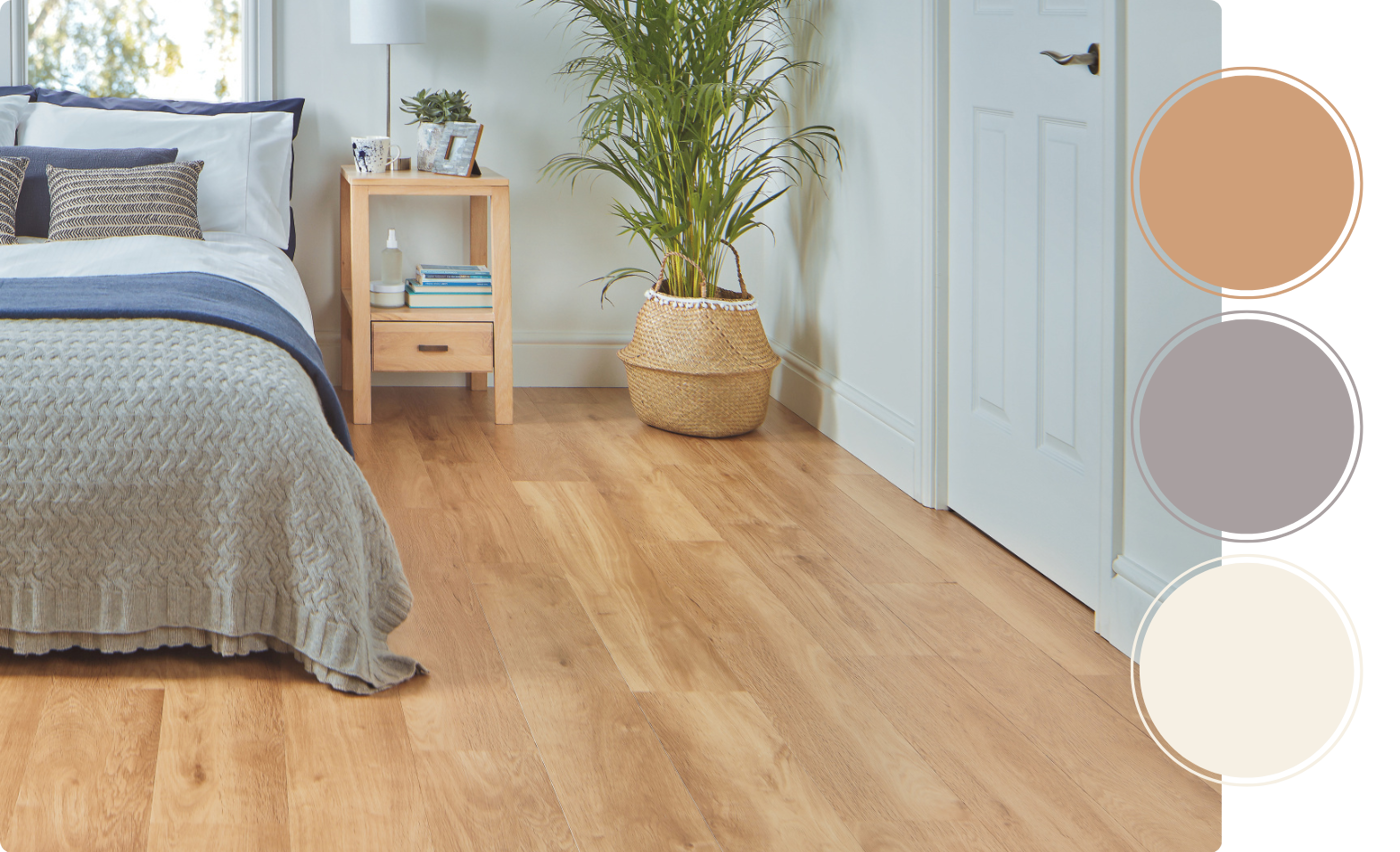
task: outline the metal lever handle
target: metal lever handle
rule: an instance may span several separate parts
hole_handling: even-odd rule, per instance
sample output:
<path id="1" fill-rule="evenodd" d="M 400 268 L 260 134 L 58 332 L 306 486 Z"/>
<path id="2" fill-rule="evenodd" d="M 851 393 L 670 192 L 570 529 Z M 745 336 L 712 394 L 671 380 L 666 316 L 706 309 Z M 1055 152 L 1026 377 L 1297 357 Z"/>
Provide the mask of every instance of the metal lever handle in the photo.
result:
<path id="1" fill-rule="evenodd" d="M 421 352 L 448 352 L 450 348 L 446 345 L 432 345 L 420 344 L 417 349 Z"/>
<path id="2" fill-rule="evenodd" d="M 1068 55 L 1049 50 L 1041 51 L 1041 55 L 1046 55 L 1062 66 L 1072 66 L 1077 65 L 1088 66 L 1089 71 L 1096 76 L 1099 72 L 1100 54 L 1098 43 L 1094 43 L 1089 46 L 1088 52 L 1080 54 L 1072 54 Z"/>

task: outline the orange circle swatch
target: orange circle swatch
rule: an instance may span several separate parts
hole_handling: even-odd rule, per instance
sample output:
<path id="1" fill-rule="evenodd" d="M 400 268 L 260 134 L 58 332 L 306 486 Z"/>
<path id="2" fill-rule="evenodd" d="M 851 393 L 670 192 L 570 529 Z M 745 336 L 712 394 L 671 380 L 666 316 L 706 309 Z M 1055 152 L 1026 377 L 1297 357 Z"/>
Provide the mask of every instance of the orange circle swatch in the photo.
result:
<path id="1" fill-rule="evenodd" d="M 1186 281 L 1205 290 L 1246 298 L 1272 295 L 1286 285 L 1297 286 L 1346 239 L 1359 188 L 1354 178 L 1349 132 L 1303 86 L 1252 73 L 1214 78 L 1187 91 L 1146 131 L 1136 187 L 1144 228 Z"/>

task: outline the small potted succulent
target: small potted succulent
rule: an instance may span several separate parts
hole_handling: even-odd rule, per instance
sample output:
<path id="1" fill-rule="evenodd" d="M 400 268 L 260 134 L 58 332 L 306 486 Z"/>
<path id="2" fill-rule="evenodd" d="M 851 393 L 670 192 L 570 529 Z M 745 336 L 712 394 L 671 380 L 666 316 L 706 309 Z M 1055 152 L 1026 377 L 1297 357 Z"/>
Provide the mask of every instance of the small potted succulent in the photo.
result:
<path id="1" fill-rule="evenodd" d="M 435 171 L 444 138 L 450 136 L 467 135 L 468 125 L 478 124 L 471 116 L 472 107 L 465 91 L 450 92 L 444 89 L 433 93 L 423 89 L 412 98 L 402 99 L 402 111 L 414 117 L 409 123 L 419 125 L 417 141 L 417 168 L 421 171 Z"/>

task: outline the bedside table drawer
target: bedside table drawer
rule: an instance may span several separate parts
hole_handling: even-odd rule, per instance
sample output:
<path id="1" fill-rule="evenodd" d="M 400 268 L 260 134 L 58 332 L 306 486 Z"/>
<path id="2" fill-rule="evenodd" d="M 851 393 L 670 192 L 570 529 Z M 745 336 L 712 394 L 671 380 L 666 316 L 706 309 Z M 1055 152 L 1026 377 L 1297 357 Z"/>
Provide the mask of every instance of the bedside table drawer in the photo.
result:
<path id="1" fill-rule="evenodd" d="M 493 346 L 493 323 L 472 323 L 374 322 L 372 326 L 372 371 L 454 372 L 488 372 L 494 369 Z"/>

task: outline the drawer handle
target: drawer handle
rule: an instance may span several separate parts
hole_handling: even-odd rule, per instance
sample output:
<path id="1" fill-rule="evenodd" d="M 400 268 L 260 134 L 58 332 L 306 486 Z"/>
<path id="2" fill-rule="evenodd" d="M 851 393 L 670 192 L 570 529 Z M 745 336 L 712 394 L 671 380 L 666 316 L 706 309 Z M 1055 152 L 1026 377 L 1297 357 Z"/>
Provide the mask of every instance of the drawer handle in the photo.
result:
<path id="1" fill-rule="evenodd" d="M 420 344 L 417 349 L 421 352 L 433 352 L 444 353 L 449 351 L 449 347 L 446 345 L 434 345 Z"/>

